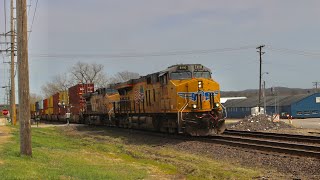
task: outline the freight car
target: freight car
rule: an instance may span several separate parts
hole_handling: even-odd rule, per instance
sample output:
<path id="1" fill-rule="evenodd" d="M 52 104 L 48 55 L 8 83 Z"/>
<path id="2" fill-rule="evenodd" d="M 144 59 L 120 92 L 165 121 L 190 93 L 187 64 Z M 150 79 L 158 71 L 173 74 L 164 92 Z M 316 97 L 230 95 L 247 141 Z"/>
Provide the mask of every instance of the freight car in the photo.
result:
<path id="1" fill-rule="evenodd" d="M 82 96 L 85 94 L 94 92 L 94 84 L 78 84 L 71 87 L 65 91 L 59 92 L 41 101 L 35 102 L 35 107 L 36 111 L 31 113 L 33 119 L 35 116 L 39 116 L 41 120 L 49 121 L 62 122 L 66 121 L 65 117 L 66 113 L 71 113 L 71 117 L 70 122 L 75 123 L 79 123 L 82 117 L 82 114 L 85 112 L 86 104 L 85 98 Z"/>
<path id="2" fill-rule="evenodd" d="M 83 113 L 84 123 L 100 124 L 98 123 L 113 125 L 120 127 L 140 129 L 147 129 L 157 131 L 173 133 L 184 133 L 192 135 L 200 135 L 221 134 L 225 130 L 224 109 L 220 102 L 220 88 L 218 83 L 211 78 L 211 70 L 200 64 L 183 64 L 181 65 L 174 65 L 163 71 L 154 73 L 137 79 L 133 79 L 126 82 L 111 85 L 109 91 L 115 89 L 119 94 L 117 97 L 108 95 L 103 95 L 106 93 L 99 93 L 91 94 L 86 96 L 87 104 L 87 111 Z M 93 108 L 99 104 L 97 100 L 105 102 L 103 109 Z"/>

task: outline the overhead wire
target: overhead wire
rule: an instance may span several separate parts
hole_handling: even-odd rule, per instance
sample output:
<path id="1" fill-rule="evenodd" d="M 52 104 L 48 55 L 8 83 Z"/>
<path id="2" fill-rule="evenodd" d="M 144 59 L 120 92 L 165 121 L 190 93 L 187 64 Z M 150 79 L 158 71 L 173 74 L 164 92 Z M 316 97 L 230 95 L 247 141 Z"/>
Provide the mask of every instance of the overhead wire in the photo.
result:
<path id="1" fill-rule="evenodd" d="M 29 6 L 28 17 L 30 15 L 32 4 L 32 0 L 30 0 L 29 2 Z"/>
<path id="2" fill-rule="evenodd" d="M 275 48 L 271 46 L 266 46 L 266 49 L 277 52 L 285 54 L 292 54 L 304 56 L 316 57 L 320 57 L 320 53 L 310 52 L 305 51 L 303 50 L 299 50 L 284 48 Z"/>
<path id="3" fill-rule="evenodd" d="M 33 57 L 52 58 L 88 58 L 92 57 L 97 58 L 130 58 L 147 57 L 168 56 L 189 55 L 200 54 L 221 53 L 227 52 L 238 51 L 255 48 L 255 46 L 242 46 L 244 47 L 232 48 L 227 48 L 213 49 L 195 50 L 175 51 L 160 52 L 142 53 L 128 53 L 108 54 L 32 54 Z"/>
<path id="4" fill-rule="evenodd" d="M 4 0 L 4 29 L 5 33 L 4 31 L 5 37 L 5 46 L 4 44 L 5 48 L 6 50 L 8 48 L 7 41 L 6 32 L 7 34 L 7 15 L 6 10 L 7 12 L 6 5 L 6 0 Z"/>
<path id="5" fill-rule="evenodd" d="M 31 35 L 34 22 L 37 10 L 38 4 L 38 0 L 36 2 L 36 3 L 34 12 L 31 24 L 30 29 L 29 35 L 28 38 L 28 42 L 29 40 Z"/>

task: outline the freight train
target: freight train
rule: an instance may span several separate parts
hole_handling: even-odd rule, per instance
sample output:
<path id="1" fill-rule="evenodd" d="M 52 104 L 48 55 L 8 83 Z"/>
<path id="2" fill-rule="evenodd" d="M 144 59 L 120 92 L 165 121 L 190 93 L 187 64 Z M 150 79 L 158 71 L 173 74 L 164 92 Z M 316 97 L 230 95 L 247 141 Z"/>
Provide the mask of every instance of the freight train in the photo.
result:
<path id="1" fill-rule="evenodd" d="M 35 104 L 33 110 L 33 114 L 38 114 L 43 119 L 51 121 L 65 121 L 64 116 L 67 112 L 71 112 L 71 122 L 80 123 L 102 125 L 108 125 L 126 128 L 145 129 L 156 131 L 172 133 L 182 133 L 196 136 L 201 135 L 221 134 L 225 129 L 225 109 L 220 102 L 220 88 L 218 83 L 211 78 L 211 70 L 200 64 L 181 64 L 170 66 L 165 70 L 127 81 L 122 83 L 112 84 L 107 88 L 102 88 L 94 91 L 94 84 L 79 84 L 62 93 L 56 94 L 49 98 Z"/>

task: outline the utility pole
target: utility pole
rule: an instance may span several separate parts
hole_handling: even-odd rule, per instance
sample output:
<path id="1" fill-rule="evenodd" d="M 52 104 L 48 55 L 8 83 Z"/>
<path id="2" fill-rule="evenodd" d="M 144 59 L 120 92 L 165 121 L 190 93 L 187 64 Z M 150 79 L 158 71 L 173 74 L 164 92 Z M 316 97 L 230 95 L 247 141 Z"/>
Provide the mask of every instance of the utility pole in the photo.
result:
<path id="1" fill-rule="evenodd" d="M 261 87 L 262 71 L 262 55 L 266 52 L 262 52 L 262 48 L 266 46 L 264 45 L 262 45 L 256 48 L 257 49 L 259 50 L 256 52 L 259 52 L 260 58 L 260 64 L 259 79 L 259 97 L 258 110 L 260 114 L 261 100 Z"/>
<path id="2" fill-rule="evenodd" d="M 311 82 L 313 83 L 313 87 L 314 85 L 316 89 L 316 92 L 318 92 L 318 85 L 320 85 L 320 82 Z"/>
<path id="3" fill-rule="evenodd" d="M 16 125 L 16 112 L 15 95 L 15 78 L 14 74 L 15 56 L 15 38 L 14 21 L 14 5 L 13 0 L 11 0 L 11 84 L 10 97 L 11 113 L 10 111 L 11 119 L 11 123 L 12 121 L 13 125 Z"/>
<path id="4" fill-rule="evenodd" d="M 266 114 L 266 98 L 265 87 L 266 89 L 265 85 L 265 81 L 263 81 L 263 91 L 264 105 L 264 114 Z"/>
<path id="5" fill-rule="evenodd" d="M 27 5 L 26 0 L 16 0 L 17 33 L 18 37 L 17 45 L 18 47 L 17 59 L 18 65 L 18 78 L 19 100 L 19 110 L 20 132 L 20 155 L 32 156 L 31 135 L 31 128 L 30 117 L 31 119 L 30 110 L 30 104 L 29 81 L 29 77 L 28 54 L 28 49 L 27 26 Z"/>

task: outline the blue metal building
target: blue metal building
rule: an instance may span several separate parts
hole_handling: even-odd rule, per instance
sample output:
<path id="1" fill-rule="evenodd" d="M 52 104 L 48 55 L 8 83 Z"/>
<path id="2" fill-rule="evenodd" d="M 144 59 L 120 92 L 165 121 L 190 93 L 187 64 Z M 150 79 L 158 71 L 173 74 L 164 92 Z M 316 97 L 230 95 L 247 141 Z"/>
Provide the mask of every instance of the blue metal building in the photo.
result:
<path id="1" fill-rule="evenodd" d="M 290 96 L 272 96 L 266 97 L 265 103 L 266 105 L 266 113 L 270 115 L 273 114 L 280 114 L 281 117 L 286 117 L 287 114 L 295 118 L 320 118 L 320 93 L 316 93 L 314 94 L 302 94 Z M 258 98 L 239 99 L 233 100 L 228 100 L 224 105 L 227 109 L 229 119 L 230 118 L 243 118 L 246 116 L 251 115 L 251 108 L 257 107 L 258 103 Z M 264 100 L 262 97 L 261 103 L 261 107 L 264 107 Z"/>

